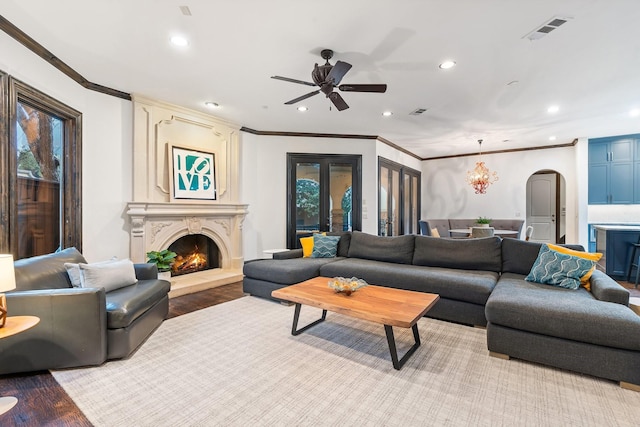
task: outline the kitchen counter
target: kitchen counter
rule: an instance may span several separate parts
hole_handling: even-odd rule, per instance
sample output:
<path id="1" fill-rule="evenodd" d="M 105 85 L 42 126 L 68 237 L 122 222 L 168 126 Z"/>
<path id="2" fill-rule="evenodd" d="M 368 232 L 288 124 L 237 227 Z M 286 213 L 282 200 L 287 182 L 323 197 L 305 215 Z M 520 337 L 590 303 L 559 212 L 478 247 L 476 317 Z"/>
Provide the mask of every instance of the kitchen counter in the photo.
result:
<path id="1" fill-rule="evenodd" d="M 617 224 L 608 225 L 604 224 L 594 224 L 596 243 L 596 252 L 601 252 L 603 256 L 598 263 L 598 268 L 610 276 L 617 280 L 626 279 L 631 254 L 632 244 L 640 242 L 640 225 L 636 224 L 621 225 Z"/>

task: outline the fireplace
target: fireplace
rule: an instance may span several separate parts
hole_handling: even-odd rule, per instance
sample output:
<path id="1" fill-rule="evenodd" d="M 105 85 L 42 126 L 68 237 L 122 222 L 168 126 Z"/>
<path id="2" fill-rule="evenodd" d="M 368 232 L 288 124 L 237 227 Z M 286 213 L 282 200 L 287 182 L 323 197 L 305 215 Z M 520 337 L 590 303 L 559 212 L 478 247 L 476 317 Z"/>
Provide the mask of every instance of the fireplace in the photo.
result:
<path id="1" fill-rule="evenodd" d="M 220 254 L 217 246 L 213 240 L 202 234 L 194 234 L 181 237 L 170 245 L 168 249 L 176 253 L 177 255 L 171 269 L 171 276 L 177 276 L 220 267 Z"/>
<path id="2" fill-rule="evenodd" d="M 241 281 L 243 277 L 242 225 L 247 213 L 247 205 L 239 203 L 239 161 L 240 155 L 239 126 L 197 111 L 134 95 L 133 201 L 127 204 L 128 227 L 130 232 L 130 258 L 135 262 L 146 262 L 146 252 L 171 249 L 180 255 L 171 276 L 171 290 L 168 296 L 173 297 Z M 177 146 L 215 154 L 215 178 L 216 200 L 177 198 L 172 186 L 173 172 L 169 146 Z"/>

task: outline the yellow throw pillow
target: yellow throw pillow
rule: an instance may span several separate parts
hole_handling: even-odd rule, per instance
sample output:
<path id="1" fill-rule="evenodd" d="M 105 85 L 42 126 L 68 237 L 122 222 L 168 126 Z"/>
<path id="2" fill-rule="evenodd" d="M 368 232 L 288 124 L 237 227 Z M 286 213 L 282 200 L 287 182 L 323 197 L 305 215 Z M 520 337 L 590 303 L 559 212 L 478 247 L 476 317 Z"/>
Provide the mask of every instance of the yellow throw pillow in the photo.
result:
<path id="1" fill-rule="evenodd" d="M 300 238 L 300 242 L 303 250 L 303 257 L 310 257 L 312 253 L 314 244 L 313 236 L 309 236 L 309 237 Z"/>
<path id="2" fill-rule="evenodd" d="M 312 236 L 301 238 L 299 239 L 303 250 L 303 257 L 311 257 L 312 252 L 313 252 L 314 243 L 313 234 Z M 326 232 L 322 232 L 321 235 L 326 235 Z"/>
<path id="3" fill-rule="evenodd" d="M 596 262 L 600 260 L 603 254 L 599 253 L 592 253 L 574 250 L 561 246 L 551 244 L 547 244 L 549 248 L 557 252 L 579 257 L 581 258 L 590 260 Z M 580 283 L 587 291 L 591 291 L 591 287 L 589 279 L 596 267 L 595 264 L 585 275 L 580 278 Z"/>
<path id="4" fill-rule="evenodd" d="M 437 228 L 432 228 L 431 231 L 431 236 L 434 237 L 441 237 Z"/>

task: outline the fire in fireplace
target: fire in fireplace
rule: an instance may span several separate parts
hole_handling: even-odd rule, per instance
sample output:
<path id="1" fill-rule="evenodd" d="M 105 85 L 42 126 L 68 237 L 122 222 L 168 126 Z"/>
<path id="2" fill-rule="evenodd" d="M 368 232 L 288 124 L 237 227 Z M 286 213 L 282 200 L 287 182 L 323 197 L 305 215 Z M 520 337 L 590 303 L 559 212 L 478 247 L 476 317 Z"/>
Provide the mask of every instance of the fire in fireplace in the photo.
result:
<path id="1" fill-rule="evenodd" d="M 172 266 L 171 276 L 176 276 L 220 267 L 220 257 L 219 250 L 215 242 L 204 234 L 194 234 L 181 237 L 170 245 L 169 249 L 177 254 L 175 261 Z"/>

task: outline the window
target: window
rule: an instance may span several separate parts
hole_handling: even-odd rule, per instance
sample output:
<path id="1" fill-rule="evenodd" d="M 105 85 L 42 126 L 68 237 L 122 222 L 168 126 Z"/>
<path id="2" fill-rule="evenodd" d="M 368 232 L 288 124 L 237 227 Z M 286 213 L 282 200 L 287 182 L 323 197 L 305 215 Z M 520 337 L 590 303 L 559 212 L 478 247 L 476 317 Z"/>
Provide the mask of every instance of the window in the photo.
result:
<path id="1" fill-rule="evenodd" d="M 288 215 L 287 244 L 289 248 L 300 248 L 299 237 L 306 237 L 318 232 L 361 230 L 361 155 L 301 154 L 289 154 L 287 156 L 288 174 L 287 211 Z"/>
<path id="2" fill-rule="evenodd" d="M 53 252 L 73 245 L 81 251 L 81 113 L 5 74 L 0 73 L 2 97 L 2 111 L 7 112 L 0 121 L 0 160 L 7 173 L 2 175 L 0 186 L 2 215 L 0 220 L 3 231 L 0 241 L 0 250 L 11 253 L 18 259 Z"/>
<path id="3" fill-rule="evenodd" d="M 421 172 L 383 158 L 379 158 L 379 210 L 378 214 L 379 224 L 378 234 L 382 236 L 395 236 L 403 234 L 419 234 L 420 190 Z"/>

